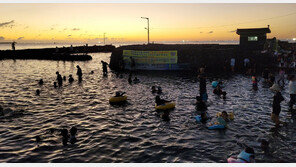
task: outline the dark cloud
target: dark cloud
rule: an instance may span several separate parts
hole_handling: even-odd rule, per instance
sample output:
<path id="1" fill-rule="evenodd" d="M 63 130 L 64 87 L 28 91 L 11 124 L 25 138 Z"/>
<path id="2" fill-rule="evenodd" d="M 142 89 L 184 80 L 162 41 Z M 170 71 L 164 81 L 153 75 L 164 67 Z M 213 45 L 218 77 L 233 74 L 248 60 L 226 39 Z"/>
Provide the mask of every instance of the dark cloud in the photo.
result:
<path id="1" fill-rule="evenodd" d="M 212 31 L 211 31 L 207 33 L 209 33 L 210 34 L 214 32 Z"/>
<path id="2" fill-rule="evenodd" d="M 68 35 L 68 37 L 71 37 L 73 35 Z"/>
<path id="3" fill-rule="evenodd" d="M 73 28 L 72 30 L 75 31 L 79 31 L 81 29 L 77 28 Z"/>
<path id="4" fill-rule="evenodd" d="M 5 27 L 10 25 L 11 26 L 14 22 L 14 20 L 8 22 L 4 22 L 0 23 L 0 27 Z"/>
<path id="5" fill-rule="evenodd" d="M 0 36 L 0 40 L 4 40 L 5 38 L 2 36 Z"/>
<path id="6" fill-rule="evenodd" d="M 18 38 L 17 39 L 17 40 L 21 40 L 25 37 L 20 37 Z"/>
<path id="7" fill-rule="evenodd" d="M 199 32 L 202 33 L 204 32 Z"/>
<path id="8" fill-rule="evenodd" d="M 231 31 L 229 31 L 229 33 L 233 33 L 237 31 L 235 30 Z"/>

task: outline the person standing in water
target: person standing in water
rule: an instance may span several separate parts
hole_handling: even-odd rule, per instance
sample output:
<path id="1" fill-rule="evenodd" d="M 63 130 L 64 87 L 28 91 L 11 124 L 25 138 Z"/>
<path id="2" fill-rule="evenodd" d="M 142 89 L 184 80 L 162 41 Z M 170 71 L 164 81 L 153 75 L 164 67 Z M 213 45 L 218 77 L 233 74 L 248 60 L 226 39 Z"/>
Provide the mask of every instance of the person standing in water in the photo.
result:
<path id="1" fill-rule="evenodd" d="M 200 97 L 203 99 L 201 100 L 207 101 L 208 95 L 207 97 L 206 82 L 206 78 L 204 74 L 204 72 L 205 68 L 200 68 L 200 75 L 198 76 L 200 84 L 199 85 L 200 93 Z"/>
<path id="2" fill-rule="evenodd" d="M 77 67 L 77 73 L 76 74 L 78 75 L 78 79 L 80 83 L 82 80 L 82 71 L 79 65 L 75 66 Z"/>
<path id="3" fill-rule="evenodd" d="M 275 93 L 275 94 L 273 98 L 272 110 L 271 119 L 276 125 L 278 127 L 280 124 L 281 123 L 279 119 L 279 115 L 281 111 L 281 107 L 280 104 L 284 99 L 280 91 L 281 91 L 280 87 L 276 84 L 274 84 L 270 89 L 276 92 Z"/>
<path id="4" fill-rule="evenodd" d="M 16 42 L 14 40 L 11 44 L 13 52 L 14 50 L 15 52 L 15 46 Z"/>
<path id="5" fill-rule="evenodd" d="M 104 61 L 101 61 L 103 69 L 103 75 L 107 75 L 108 71 L 107 72 L 107 67 L 108 63 Z"/>
<path id="6" fill-rule="evenodd" d="M 289 108 L 291 111 L 293 108 L 294 103 L 295 105 L 296 99 L 296 84 L 295 77 L 296 76 L 293 75 L 289 76 L 289 81 L 290 79 L 289 84 L 289 93 L 290 95 Z"/>
<path id="7" fill-rule="evenodd" d="M 57 70 L 56 75 L 57 73 L 57 79 L 59 87 L 61 87 L 63 84 L 63 80 L 61 76 Z"/>

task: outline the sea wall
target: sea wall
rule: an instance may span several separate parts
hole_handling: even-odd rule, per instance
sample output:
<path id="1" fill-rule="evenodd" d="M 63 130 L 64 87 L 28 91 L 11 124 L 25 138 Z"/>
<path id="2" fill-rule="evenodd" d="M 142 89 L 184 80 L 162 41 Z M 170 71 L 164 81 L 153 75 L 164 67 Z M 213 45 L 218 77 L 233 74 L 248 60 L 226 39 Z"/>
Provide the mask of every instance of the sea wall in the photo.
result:
<path id="1" fill-rule="evenodd" d="M 111 45 L 106 45 L 104 46 L 79 46 L 71 48 L 70 47 L 56 48 L 31 49 L 17 50 L 8 50 L 0 51 L 0 60 L 3 59 L 25 59 L 56 60 L 77 61 L 77 60 L 82 61 L 86 60 L 90 60 L 93 58 L 89 55 L 86 54 L 88 53 L 103 52 L 112 52 L 115 48 L 115 46 Z M 84 54 L 79 54 L 79 53 L 83 53 Z"/>
<path id="2" fill-rule="evenodd" d="M 244 51 L 240 50 L 239 45 L 229 45 L 207 44 L 183 44 L 177 45 L 151 44 L 148 45 L 136 45 L 122 46 L 115 49 L 112 53 L 110 61 L 110 69 L 120 71 L 122 66 L 123 55 L 122 57 L 123 50 L 133 50 L 154 51 L 177 50 L 178 60 L 178 64 L 187 64 L 187 68 L 184 70 L 193 70 L 195 71 L 203 65 L 206 65 L 208 72 L 215 73 L 221 73 L 225 72 L 224 67 L 228 67 L 230 64 L 230 59 L 235 57 L 236 61 L 236 68 L 235 66 L 237 72 L 244 72 L 243 63 L 244 58 L 248 57 L 251 61 L 256 69 L 256 71 L 262 71 L 264 67 L 269 67 L 271 68 L 275 66 L 273 58 L 271 54 L 267 53 L 256 52 L 250 51 Z"/>

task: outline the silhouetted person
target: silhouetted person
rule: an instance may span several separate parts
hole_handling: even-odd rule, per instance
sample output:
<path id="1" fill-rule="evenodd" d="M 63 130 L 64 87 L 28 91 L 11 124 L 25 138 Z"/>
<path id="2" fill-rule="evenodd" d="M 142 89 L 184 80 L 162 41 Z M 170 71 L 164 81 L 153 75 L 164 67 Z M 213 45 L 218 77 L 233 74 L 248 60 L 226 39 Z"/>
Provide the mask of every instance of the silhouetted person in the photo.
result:
<path id="1" fill-rule="evenodd" d="M 128 80 L 129 84 L 132 84 L 132 76 L 130 72 Z"/>
<path id="2" fill-rule="evenodd" d="M 68 130 L 66 129 L 62 129 L 61 132 L 62 138 L 62 142 L 64 146 L 66 146 L 69 138 Z"/>
<path id="3" fill-rule="evenodd" d="M 108 73 L 107 68 L 108 63 L 103 61 L 101 61 L 103 69 L 103 75 L 107 75 L 107 71 Z"/>
<path id="4" fill-rule="evenodd" d="M 131 69 L 134 70 L 135 69 L 135 65 L 136 65 L 135 61 L 133 57 L 130 57 L 131 65 Z"/>
<path id="5" fill-rule="evenodd" d="M 135 84 L 140 82 L 140 81 L 136 76 L 133 81 Z"/>
<path id="6" fill-rule="evenodd" d="M 68 78 L 69 83 L 72 83 L 74 81 L 74 77 L 73 79 L 72 75 L 69 75 L 69 80 Z"/>
<path id="7" fill-rule="evenodd" d="M 196 96 L 196 109 L 199 111 L 206 111 L 207 109 L 206 103 L 204 102 L 200 96 Z"/>
<path id="8" fill-rule="evenodd" d="M 39 96 L 40 94 L 40 90 L 38 88 L 36 91 L 36 95 Z"/>
<path id="9" fill-rule="evenodd" d="M 66 81 L 66 76 L 63 76 L 63 81 Z"/>
<path id="10" fill-rule="evenodd" d="M 12 46 L 12 50 L 15 51 L 15 46 L 16 42 L 14 40 L 11 45 Z"/>
<path id="11" fill-rule="evenodd" d="M 82 80 L 82 71 L 79 65 L 75 66 L 77 67 L 77 73 L 76 74 L 78 75 L 78 79 L 80 83 Z"/>
<path id="12" fill-rule="evenodd" d="M 200 92 L 200 97 L 203 99 L 201 100 L 207 101 L 207 96 L 206 81 L 206 76 L 205 78 L 204 74 L 200 74 L 199 77 L 199 82 L 200 82 L 199 86 Z"/>
<path id="13" fill-rule="evenodd" d="M 164 111 L 162 115 L 161 116 L 161 117 L 163 120 L 168 122 L 169 121 L 170 121 L 169 115 L 169 111 Z"/>
<path id="14" fill-rule="evenodd" d="M 152 88 L 152 93 L 156 93 L 157 91 L 156 87 L 155 86 L 152 86 L 151 90 Z"/>
<path id="15" fill-rule="evenodd" d="M 162 89 L 159 85 L 158 87 L 157 94 L 161 94 L 162 93 Z"/>
<path id="16" fill-rule="evenodd" d="M 57 82 L 54 82 L 54 88 L 57 88 Z"/>
<path id="17" fill-rule="evenodd" d="M 58 85 L 60 88 L 62 86 L 63 82 L 62 76 L 60 75 L 58 71 L 56 73 L 57 77 Z"/>
<path id="18" fill-rule="evenodd" d="M 38 146 L 39 144 L 41 141 L 41 140 L 40 136 L 35 136 L 35 139 Z"/>
<path id="19" fill-rule="evenodd" d="M 155 98 L 155 102 L 157 105 L 158 106 L 164 104 L 168 102 L 172 102 L 170 101 L 169 101 L 159 98 L 161 97 L 157 95 Z"/>
<path id="20" fill-rule="evenodd" d="M 40 79 L 38 83 L 39 85 L 43 85 L 44 81 L 43 83 L 43 79 Z"/>
<path id="21" fill-rule="evenodd" d="M 77 141 L 76 137 L 77 129 L 76 127 L 72 127 L 70 130 L 70 143 L 73 144 Z"/>

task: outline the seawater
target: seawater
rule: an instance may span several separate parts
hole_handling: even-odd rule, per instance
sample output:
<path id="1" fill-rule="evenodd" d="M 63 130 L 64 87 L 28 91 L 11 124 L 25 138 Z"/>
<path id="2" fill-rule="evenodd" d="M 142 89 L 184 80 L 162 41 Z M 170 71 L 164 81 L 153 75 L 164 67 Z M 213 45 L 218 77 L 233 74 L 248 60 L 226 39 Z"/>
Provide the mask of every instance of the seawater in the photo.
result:
<path id="1" fill-rule="evenodd" d="M 259 81 L 259 91 L 251 91 L 252 85 L 250 76 L 236 75 L 225 78 L 221 76 L 208 78 L 207 87 L 209 102 L 208 113 L 213 117 L 220 111 L 234 112 L 236 118 L 228 124 L 228 130 L 208 130 L 205 125 L 195 122 L 194 118 L 198 113 L 195 108 L 195 96 L 199 94 L 199 84 L 196 76 L 188 72 L 138 72 L 134 74 L 142 81 L 137 84 L 128 84 L 128 73 L 123 73 L 123 79 L 109 71 L 108 76 L 104 78 L 102 74 L 101 60 L 109 62 L 111 53 L 92 53 L 93 60 L 84 62 L 33 60 L 0 60 L 0 105 L 15 110 L 25 109 L 24 115 L 15 117 L 0 117 L 0 162 L 195 162 L 226 162 L 227 157 L 238 155 L 243 148 L 244 143 L 254 148 L 257 162 L 274 162 L 282 160 L 288 162 L 295 162 L 295 140 L 295 121 L 288 112 L 287 104 L 289 97 L 287 90 L 282 91 L 286 100 L 282 104 L 281 120 L 287 122 L 287 126 L 276 129 L 270 119 L 273 93 Z M 168 122 L 162 120 L 154 108 L 154 95 L 150 92 L 153 85 L 161 86 L 163 90 L 162 98 L 175 101 L 176 107 L 170 114 L 170 121 Z M 77 143 L 73 145 L 63 146 L 59 133 L 50 134 L 49 129 L 54 128 L 58 129 L 65 128 L 69 130 L 73 125 L 78 128 Z M 118 90 L 125 91 L 128 97 L 128 104 L 124 106 L 111 106 L 107 100 Z M 211 80 L 223 79 L 227 96 L 226 101 L 212 94 Z M 73 84 L 65 83 L 62 88 L 54 89 L 53 84 L 56 78 L 55 71 L 59 71 L 64 76 L 73 75 L 75 80 Z M 269 140 L 272 152 L 271 156 L 264 156 L 260 148 L 260 142 L 262 138 Z M 77 83 L 76 64 L 83 69 L 83 83 Z M 38 146 L 34 140 L 37 135 L 41 136 L 42 142 Z M 44 81 L 44 85 L 39 87 L 38 82 L 41 77 Z M 36 88 L 41 90 L 40 96 L 35 95 Z"/>

